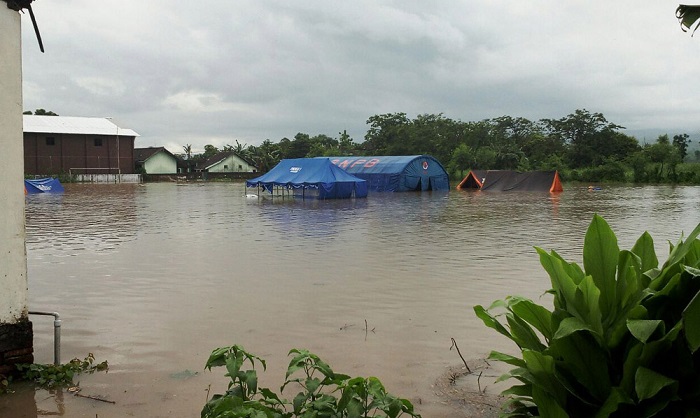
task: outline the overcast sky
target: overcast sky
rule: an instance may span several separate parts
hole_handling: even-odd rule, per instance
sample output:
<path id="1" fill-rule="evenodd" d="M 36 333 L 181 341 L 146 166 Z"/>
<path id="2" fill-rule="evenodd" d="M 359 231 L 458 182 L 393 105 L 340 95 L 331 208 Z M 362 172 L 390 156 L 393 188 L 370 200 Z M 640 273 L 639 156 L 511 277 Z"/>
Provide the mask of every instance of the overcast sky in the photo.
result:
<path id="1" fill-rule="evenodd" d="M 138 131 L 137 147 L 163 146 L 178 154 L 187 143 L 200 152 L 205 144 L 258 144 L 267 138 L 275 142 L 299 132 L 337 137 L 345 129 L 357 143 L 364 139 L 367 118 L 377 114 L 403 112 L 411 118 L 427 113 L 441 113 L 446 117 L 467 122 L 507 115 L 531 119 L 560 118 L 580 109 L 603 113 L 609 121 L 626 127 L 631 135 L 645 129 L 696 135 L 700 130 L 700 31 L 695 38 L 681 31 L 675 16 L 676 2 L 652 0 L 452 0 L 341 1 L 323 0 L 202 0 L 35 0 L 33 6 L 47 53 L 40 53 L 28 13 L 22 17 L 24 109 L 44 108 L 65 116 L 114 117 L 122 127 Z"/>

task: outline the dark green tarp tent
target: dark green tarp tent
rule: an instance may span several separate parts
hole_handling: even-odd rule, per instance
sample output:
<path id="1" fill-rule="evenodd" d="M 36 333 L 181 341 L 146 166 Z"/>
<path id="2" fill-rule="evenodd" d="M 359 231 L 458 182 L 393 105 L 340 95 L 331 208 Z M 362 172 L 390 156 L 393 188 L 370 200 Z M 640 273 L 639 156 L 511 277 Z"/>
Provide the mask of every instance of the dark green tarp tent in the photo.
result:
<path id="1" fill-rule="evenodd" d="M 485 191 L 538 191 L 561 192 L 563 189 L 561 181 L 557 171 L 544 171 L 522 172 L 506 170 L 472 170 L 460 183 L 456 189 L 477 189 Z"/>

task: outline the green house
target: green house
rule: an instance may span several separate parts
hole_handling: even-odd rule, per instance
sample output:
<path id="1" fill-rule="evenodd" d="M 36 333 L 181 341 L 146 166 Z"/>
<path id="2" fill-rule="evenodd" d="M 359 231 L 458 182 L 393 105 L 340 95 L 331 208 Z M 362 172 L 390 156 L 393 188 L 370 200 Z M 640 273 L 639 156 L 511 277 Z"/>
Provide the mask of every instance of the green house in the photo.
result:
<path id="1" fill-rule="evenodd" d="M 147 148 L 134 148 L 134 155 L 135 167 L 137 172 L 143 172 L 147 174 L 177 174 L 177 158 L 164 147 L 151 147 Z"/>

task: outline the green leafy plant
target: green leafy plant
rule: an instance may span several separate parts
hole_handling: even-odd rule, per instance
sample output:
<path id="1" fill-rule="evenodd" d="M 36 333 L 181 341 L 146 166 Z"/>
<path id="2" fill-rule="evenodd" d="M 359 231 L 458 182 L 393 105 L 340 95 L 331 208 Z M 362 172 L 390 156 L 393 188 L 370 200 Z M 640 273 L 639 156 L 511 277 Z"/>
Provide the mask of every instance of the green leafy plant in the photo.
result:
<path id="1" fill-rule="evenodd" d="M 8 377 L 2 374 L 0 374 L 0 394 L 10 393 L 11 391 L 9 388 L 11 380 L 11 377 Z"/>
<path id="2" fill-rule="evenodd" d="M 603 218 L 595 215 L 586 233 L 583 252 L 583 267 L 565 260 L 554 251 L 547 252 L 537 247 L 541 263 L 551 279 L 554 309 L 549 310 L 525 298 L 513 296 L 495 302 L 487 309 L 479 305 L 474 307 L 475 313 L 486 325 L 512 340 L 521 351 L 521 358 L 493 351 L 489 358 L 502 361 L 515 367 L 498 380 L 514 379 L 520 382 L 503 392 L 510 399 L 504 408 L 503 416 L 520 417 L 646 417 L 697 416 L 700 412 L 700 268 L 700 224 L 687 238 L 670 247 L 668 259 L 660 266 L 655 252 L 652 236 L 645 232 L 629 251 L 619 249 L 615 235 Z"/>
<path id="3" fill-rule="evenodd" d="M 75 358 L 67 363 L 58 365 L 50 364 L 18 364 L 17 367 L 21 374 L 21 378 L 33 381 L 42 388 L 51 388 L 68 386 L 73 384 L 73 379 L 77 374 L 84 373 L 93 373 L 96 371 L 108 371 L 108 365 L 107 361 L 95 364 L 94 354 L 90 353 L 82 360 Z"/>
<path id="4" fill-rule="evenodd" d="M 354 378 L 333 372 L 330 366 L 314 354 L 306 350 L 293 349 L 288 353 L 292 357 L 287 370 L 284 383 L 280 389 L 280 393 L 289 385 L 293 384 L 302 388 L 291 402 L 281 398 L 270 389 L 258 387 L 258 379 L 255 367 L 256 361 L 265 370 L 266 364 L 264 360 L 246 351 L 239 345 L 214 349 L 204 367 L 210 371 L 212 367 L 225 366 L 227 370 L 226 376 L 230 378 L 227 391 L 223 394 L 216 394 L 206 404 L 201 413 L 202 418 L 245 418 L 249 417 L 262 418 L 319 417 L 382 417 L 395 418 L 404 414 L 414 417 L 421 417 L 414 412 L 413 406 L 408 400 L 399 398 L 387 393 L 380 381 L 376 377 L 364 378 Z M 248 361 L 252 368 L 247 370 L 241 368 Z"/>

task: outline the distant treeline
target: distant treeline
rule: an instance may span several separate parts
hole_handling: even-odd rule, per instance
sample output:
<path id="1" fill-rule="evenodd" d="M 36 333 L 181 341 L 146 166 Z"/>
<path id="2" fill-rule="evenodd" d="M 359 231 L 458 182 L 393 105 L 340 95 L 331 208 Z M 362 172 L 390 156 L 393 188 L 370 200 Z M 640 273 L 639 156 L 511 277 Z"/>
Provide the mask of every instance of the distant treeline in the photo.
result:
<path id="1" fill-rule="evenodd" d="M 299 132 L 293 139 L 284 138 L 275 143 L 268 139 L 258 146 L 243 145 L 236 141 L 236 146 L 227 145 L 223 150 L 233 151 L 256 165 L 263 172 L 275 166 L 281 159 L 326 156 L 410 155 L 429 154 L 440 160 L 453 178 L 461 178 L 469 169 L 540 170 L 559 170 L 564 179 L 591 182 L 614 181 L 648 183 L 685 183 L 700 184 L 700 149 L 689 154 L 690 139 L 688 134 L 660 135 L 654 144 L 641 145 L 637 139 L 622 132 L 624 127 L 607 121 L 603 114 L 580 109 L 560 119 L 544 119 L 533 121 L 520 117 L 505 116 L 474 122 L 464 122 L 448 118 L 440 114 L 422 114 L 411 120 L 405 113 L 394 113 L 371 116 L 367 121 L 369 127 L 363 142 L 357 143 L 343 131 L 335 138 L 322 134 L 314 136 Z M 191 159 L 206 158 L 222 150 L 207 144 L 204 154 L 190 155 L 191 145 L 182 147 Z"/>

